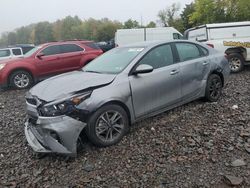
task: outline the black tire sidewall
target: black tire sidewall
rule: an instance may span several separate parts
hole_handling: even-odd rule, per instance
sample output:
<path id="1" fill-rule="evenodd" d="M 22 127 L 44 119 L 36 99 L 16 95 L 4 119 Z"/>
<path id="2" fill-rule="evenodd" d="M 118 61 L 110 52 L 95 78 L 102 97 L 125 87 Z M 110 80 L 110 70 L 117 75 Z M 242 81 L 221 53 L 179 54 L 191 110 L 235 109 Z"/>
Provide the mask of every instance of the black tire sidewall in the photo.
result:
<path id="1" fill-rule="evenodd" d="M 218 101 L 218 100 L 220 97 L 222 92 L 222 88 L 223 86 L 222 81 L 219 75 L 215 74 L 211 74 L 208 78 L 205 92 L 205 96 L 206 100 L 210 102 L 214 102 Z M 211 97 L 209 90 L 212 80 L 215 79 L 215 78 L 220 80 L 221 84 L 221 87 L 219 96 L 216 98 Z"/>
<path id="2" fill-rule="evenodd" d="M 19 70 L 21 71 L 16 71 L 11 74 L 9 78 L 9 80 L 10 86 L 16 89 L 25 89 L 29 88 L 32 84 L 33 83 L 33 79 L 31 75 L 26 71 Z M 29 79 L 29 83 L 26 87 L 22 88 L 19 87 L 15 85 L 14 80 L 15 76 L 19 74 L 23 74 L 27 75 L 27 76 Z"/>
<path id="3" fill-rule="evenodd" d="M 240 67 L 237 71 L 233 71 L 230 66 L 231 72 L 232 73 L 237 73 L 241 71 L 242 71 L 242 70 L 244 66 L 244 58 L 242 57 L 243 56 L 237 53 L 233 53 L 228 55 L 229 62 L 230 64 L 231 59 L 236 57 L 237 58 L 240 60 L 241 64 L 240 63 Z"/>
<path id="4" fill-rule="evenodd" d="M 114 104 L 108 104 L 110 105 L 105 105 L 100 108 L 94 113 L 91 116 L 88 121 L 86 128 L 86 134 L 89 140 L 95 145 L 99 147 L 105 147 L 117 144 L 118 143 L 119 143 L 124 136 L 128 132 L 129 128 L 129 123 L 128 116 L 126 112 L 121 106 Z M 124 128 L 119 138 L 118 138 L 112 142 L 104 142 L 100 139 L 98 137 L 96 134 L 96 128 L 95 130 L 96 122 L 100 116 L 101 115 L 107 111 L 111 111 L 109 110 L 114 110 L 119 112 L 123 117 L 124 124 Z"/>

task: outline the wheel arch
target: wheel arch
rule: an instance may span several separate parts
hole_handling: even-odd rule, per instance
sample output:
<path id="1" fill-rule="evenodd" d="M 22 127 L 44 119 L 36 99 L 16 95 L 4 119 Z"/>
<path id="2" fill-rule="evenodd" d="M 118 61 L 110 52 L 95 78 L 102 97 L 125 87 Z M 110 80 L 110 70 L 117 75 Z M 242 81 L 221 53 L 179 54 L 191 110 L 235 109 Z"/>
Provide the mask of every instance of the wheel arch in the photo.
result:
<path id="1" fill-rule="evenodd" d="M 228 55 L 232 54 L 233 53 L 239 53 L 244 59 L 245 61 L 247 57 L 247 52 L 246 48 L 242 47 L 233 47 L 231 48 L 226 49 L 225 53 Z"/>
<path id="2" fill-rule="evenodd" d="M 29 73 L 33 80 L 34 82 L 35 80 L 34 76 L 31 70 L 27 68 L 21 67 L 20 68 L 16 68 L 12 70 L 8 73 L 8 77 L 6 78 L 8 78 L 7 82 L 8 80 L 8 85 L 10 85 L 10 78 L 13 73 L 19 71 L 25 71 Z"/>
<path id="3" fill-rule="evenodd" d="M 95 112 L 96 111 L 102 107 L 108 105 L 117 105 L 123 108 L 125 111 L 128 117 L 129 123 L 130 126 L 132 122 L 131 115 L 130 111 L 127 105 L 122 102 L 118 100 L 110 100 L 112 101 L 108 101 L 101 105 L 97 108 L 96 108 Z"/>
<path id="4" fill-rule="evenodd" d="M 217 70 L 214 70 L 210 73 L 208 77 L 212 75 L 212 74 L 216 74 L 217 75 L 221 78 L 223 87 L 224 87 L 224 77 L 220 69 L 215 69 Z"/>

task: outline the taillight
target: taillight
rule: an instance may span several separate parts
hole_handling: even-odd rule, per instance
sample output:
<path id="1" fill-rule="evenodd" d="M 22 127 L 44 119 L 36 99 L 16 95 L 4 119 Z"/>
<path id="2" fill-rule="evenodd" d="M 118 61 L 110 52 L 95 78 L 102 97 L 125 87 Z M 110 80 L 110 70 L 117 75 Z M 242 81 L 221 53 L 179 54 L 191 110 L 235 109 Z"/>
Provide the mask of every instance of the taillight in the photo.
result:
<path id="1" fill-rule="evenodd" d="M 208 46 L 212 48 L 214 48 L 214 45 L 209 43 L 207 43 Z"/>

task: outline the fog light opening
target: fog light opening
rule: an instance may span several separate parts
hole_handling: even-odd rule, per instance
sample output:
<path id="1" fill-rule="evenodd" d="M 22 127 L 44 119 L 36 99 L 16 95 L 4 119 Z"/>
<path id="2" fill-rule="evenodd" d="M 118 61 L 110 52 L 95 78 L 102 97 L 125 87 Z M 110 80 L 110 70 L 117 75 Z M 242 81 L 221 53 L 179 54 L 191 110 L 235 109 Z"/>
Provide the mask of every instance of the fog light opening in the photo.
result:
<path id="1" fill-rule="evenodd" d="M 52 131 L 50 131 L 50 136 L 55 139 L 59 144 L 60 142 L 60 138 L 56 132 Z"/>

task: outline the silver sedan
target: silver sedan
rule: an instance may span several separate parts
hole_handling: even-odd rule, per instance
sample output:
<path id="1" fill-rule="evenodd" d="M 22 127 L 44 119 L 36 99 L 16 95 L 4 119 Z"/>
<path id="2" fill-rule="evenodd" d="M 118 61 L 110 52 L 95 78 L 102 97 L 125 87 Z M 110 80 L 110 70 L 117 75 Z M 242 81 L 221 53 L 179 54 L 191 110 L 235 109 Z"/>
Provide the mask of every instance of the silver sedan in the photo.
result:
<path id="1" fill-rule="evenodd" d="M 90 141 L 94 144 L 101 147 L 110 146 L 119 142 L 128 131 L 131 124 L 139 120 L 152 116 L 181 105 L 200 98 L 204 98 L 212 102 L 217 101 L 221 95 L 222 89 L 225 84 L 230 72 L 229 64 L 225 55 L 200 43 L 179 40 L 177 41 L 151 42 L 116 48 L 102 55 L 90 63 L 81 70 L 68 73 L 57 76 L 44 81 L 38 84 L 29 91 L 26 96 L 28 119 L 25 126 L 25 133 L 28 142 L 35 152 L 44 153 L 57 153 L 71 155 L 75 155 L 79 144 L 83 136 L 87 136 Z"/>

